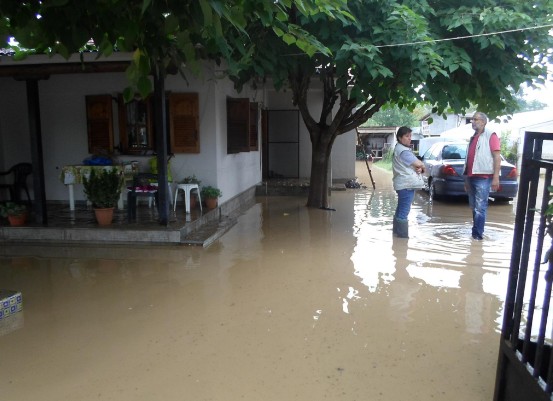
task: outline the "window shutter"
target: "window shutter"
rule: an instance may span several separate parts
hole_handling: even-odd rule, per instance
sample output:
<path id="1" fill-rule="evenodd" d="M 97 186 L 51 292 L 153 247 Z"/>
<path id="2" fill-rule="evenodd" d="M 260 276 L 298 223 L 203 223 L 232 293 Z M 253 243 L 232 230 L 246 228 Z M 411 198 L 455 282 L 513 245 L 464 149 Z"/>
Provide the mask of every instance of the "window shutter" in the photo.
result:
<path id="1" fill-rule="evenodd" d="M 250 111 L 249 99 L 245 98 L 227 98 L 227 153 L 232 154 L 242 152 L 246 152 L 250 150 L 250 119 L 249 115 Z"/>
<path id="2" fill-rule="evenodd" d="M 199 99 L 197 93 L 171 93 L 169 96 L 169 122 L 171 150 L 174 153 L 200 153 L 199 126 Z"/>
<path id="3" fill-rule="evenodd" d="M 250 123 L 249 132 L 249 149 L 252 151 L 258 151 L 258 143 L 259 131 L 258 127 L 259 113 L 259 107 L 257 102 L 251 102 L 250 105 L 250 110 L 249 119 Z"/>
<path id="4" fill-rule="evenodd" d="M 88 145 L 88 153 L 96 153 L 100 151 L 105 152 L 112 153 L 114 148 L 113 141 L 113 124 L 112 99 L 110 95 L 90 95 L 85 97 L 87 121 Z"/>

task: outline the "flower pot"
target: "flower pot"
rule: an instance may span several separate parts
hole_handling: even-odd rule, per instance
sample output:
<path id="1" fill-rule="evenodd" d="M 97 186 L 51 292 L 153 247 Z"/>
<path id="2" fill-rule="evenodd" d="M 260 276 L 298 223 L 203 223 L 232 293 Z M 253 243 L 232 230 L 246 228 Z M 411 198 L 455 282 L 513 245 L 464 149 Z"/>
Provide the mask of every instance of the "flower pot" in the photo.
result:
<path id="1" fill-rule="evenodd" d="M 95 208 L 94 210 L 96 218 L 98 225 L 103 226 L 110 225 L 112 222 L 113 218 L 114 208 L 112 207 L 110 208 Z"/>
<path id="2" fill-rule="evenodd" d="M 8 215 L 8 220 L 11 226 L 23 226 L 25 223 L 27 218 L 26 214 L 22 214 L 18 215 Z"/>
<path id="3" fill-rule="evenodd" d="M 191 210 L 195 208 L 196 208 L 197 204 L 197 198 L 196 194 L 190 194 L 190 208 Z"/>
<path id="4" fill-rule="evenodd" d="M 208 209 L 212 209 L 216 208 L 218 203 L 218 199 L 216 198 L 206 198 L 205 201 L 206 206 Z"/>

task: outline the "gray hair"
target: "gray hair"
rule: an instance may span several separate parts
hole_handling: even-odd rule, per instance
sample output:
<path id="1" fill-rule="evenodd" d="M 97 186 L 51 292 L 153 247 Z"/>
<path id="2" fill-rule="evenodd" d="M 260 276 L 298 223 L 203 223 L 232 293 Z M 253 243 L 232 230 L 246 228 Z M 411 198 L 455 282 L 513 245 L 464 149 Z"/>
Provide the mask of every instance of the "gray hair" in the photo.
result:
<path id="1" fill-rule="evenodd" d="M 482 112 L 478 112 L 478 111 L 474 113 L 473 117 L 479 116 L 479 117 L 483 119 L 485 124 L 487 124 L 488 120 L 488 116 L 484 113 Z"/>

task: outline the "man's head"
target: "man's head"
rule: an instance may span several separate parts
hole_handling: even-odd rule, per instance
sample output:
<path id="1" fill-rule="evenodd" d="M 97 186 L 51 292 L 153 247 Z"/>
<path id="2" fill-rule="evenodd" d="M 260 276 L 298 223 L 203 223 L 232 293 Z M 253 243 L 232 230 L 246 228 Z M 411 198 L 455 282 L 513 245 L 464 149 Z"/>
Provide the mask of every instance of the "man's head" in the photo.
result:
<path id="1" fill-rule="evenodd" d="M 488 120 L 488 119 L 487 115 L 481 112 L 475 112 L 472 119 L 471 120 L 472 125 L 472 129 L 479 133 L 483 132 Z"/>

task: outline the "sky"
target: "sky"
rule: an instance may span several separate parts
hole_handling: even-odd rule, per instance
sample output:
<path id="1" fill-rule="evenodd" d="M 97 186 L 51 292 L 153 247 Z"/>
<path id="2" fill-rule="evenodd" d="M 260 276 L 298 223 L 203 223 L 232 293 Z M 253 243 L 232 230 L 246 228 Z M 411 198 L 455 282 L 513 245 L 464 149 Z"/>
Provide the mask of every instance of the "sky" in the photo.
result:
<path id="1" fill-rule="evenodd" d="M 525 89 L 525 96 L 527 100 L 537 100 L 547 104 L 548 106 L 553 107 L 553 82 L 548 81 L 545 86 L 539 89 Z"/>

